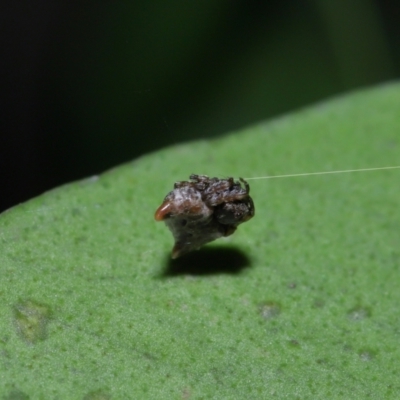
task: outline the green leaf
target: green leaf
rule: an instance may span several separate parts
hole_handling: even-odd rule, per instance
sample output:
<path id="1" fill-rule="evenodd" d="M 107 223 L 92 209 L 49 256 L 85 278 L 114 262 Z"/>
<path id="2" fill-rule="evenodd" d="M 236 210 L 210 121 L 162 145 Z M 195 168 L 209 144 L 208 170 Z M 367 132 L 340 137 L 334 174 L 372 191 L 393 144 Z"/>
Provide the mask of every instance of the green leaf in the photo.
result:
<path id="1" fill-rule="evenodd" d="M 353 398 L 400 398 L 399 304 L 400 228 L 400 170 L 391 170 L 249 181 L 257 215 L 231 235 L 173 262 L 169 259 L 173 238 L 163 223 L 154 222 L 152 215 L 176 180 L 186 180 L 191 173 L 225 176 L 249 177 L 400 165 L 400 85 L 394 84 L 342 97 L 216 140 L 174 146 L 144 157 L 104 174 L 58 188 L 4 213 L 0 216 L 1 330 L 0 396 L 4 398 L 58 399 L 170 399 Z"/>

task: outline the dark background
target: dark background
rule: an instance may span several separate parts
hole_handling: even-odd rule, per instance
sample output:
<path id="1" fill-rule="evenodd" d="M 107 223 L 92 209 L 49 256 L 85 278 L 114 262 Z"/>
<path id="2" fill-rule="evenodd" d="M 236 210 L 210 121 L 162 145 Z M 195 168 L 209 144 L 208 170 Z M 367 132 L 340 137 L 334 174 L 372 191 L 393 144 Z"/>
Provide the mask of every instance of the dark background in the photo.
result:
<path id="1" fill-rule="evenodd" d="M 97 1 L 73 2 L 62 0 L 17 1 L 0 4 L 0 105 L 1 109 L 0 142 L 0 211 L 60 184 L 94 174 L 158 148 L 181 141 L 219 135 L 349 90 L 398 78 L 400 74 L 400 17 L 398 0 L 350 0 L 327 1 L 321 0 L 272 1 L 240 0 L 207 0 Z"/>

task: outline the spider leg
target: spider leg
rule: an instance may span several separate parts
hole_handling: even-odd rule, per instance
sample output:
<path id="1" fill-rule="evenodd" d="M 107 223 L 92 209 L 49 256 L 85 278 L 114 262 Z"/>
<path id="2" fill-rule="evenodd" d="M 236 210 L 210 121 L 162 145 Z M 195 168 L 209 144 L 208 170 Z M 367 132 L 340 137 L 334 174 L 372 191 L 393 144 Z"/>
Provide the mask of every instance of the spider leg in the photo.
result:
<path id="1" fill-rule="evenodd" d="M 240 182 L 243 183 L 246 191 L 247 196 L 250 192 L 250 186 L 247 181 L 242 178 L 239 178 Z"/>

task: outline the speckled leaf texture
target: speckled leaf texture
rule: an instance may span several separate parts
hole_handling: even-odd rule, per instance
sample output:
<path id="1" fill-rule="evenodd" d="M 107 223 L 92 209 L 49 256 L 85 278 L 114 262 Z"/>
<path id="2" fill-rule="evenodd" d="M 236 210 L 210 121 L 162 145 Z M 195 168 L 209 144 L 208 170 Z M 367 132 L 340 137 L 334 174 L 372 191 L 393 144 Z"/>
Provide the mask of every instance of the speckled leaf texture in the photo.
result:
<path id="1" fill-rule="evenodd" d="M 176 180 L 186 180 L 191 172 L 221 177 L 249 177 L 400 165 L 400 84 L 391 84 L 350 94 L 212 141 L 203 141 L 174 146 L 144 157 L 98 176 L 58 188 L 0 215 L 0 377 L 0 397 L 6 399 L 400 399 L 400 170 L 391 170 L 250 181 L 257 214 L 230 237 L 218 240 L 178 260 L 170 260 L 173 238 L 163 222 L 155 222 L 152 215 Z"/>

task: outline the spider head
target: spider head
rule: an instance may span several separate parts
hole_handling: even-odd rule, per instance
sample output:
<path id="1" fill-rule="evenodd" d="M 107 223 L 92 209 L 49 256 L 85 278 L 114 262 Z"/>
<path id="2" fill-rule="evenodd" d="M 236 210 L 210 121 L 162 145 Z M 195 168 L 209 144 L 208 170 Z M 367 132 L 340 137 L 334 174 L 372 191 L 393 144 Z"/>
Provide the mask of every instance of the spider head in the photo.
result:
<path id="1" fill-rule="evenodd" d="M 218 222 L 224 225 L 228 225 L 237 226 L 242 223 L 247 221 L 253 217 L 255 213 L 254 203 L 251 197 L 247 196 L 245 199 L 227 203 L 224 203 L 215 208 L 214 215 Z"/>

